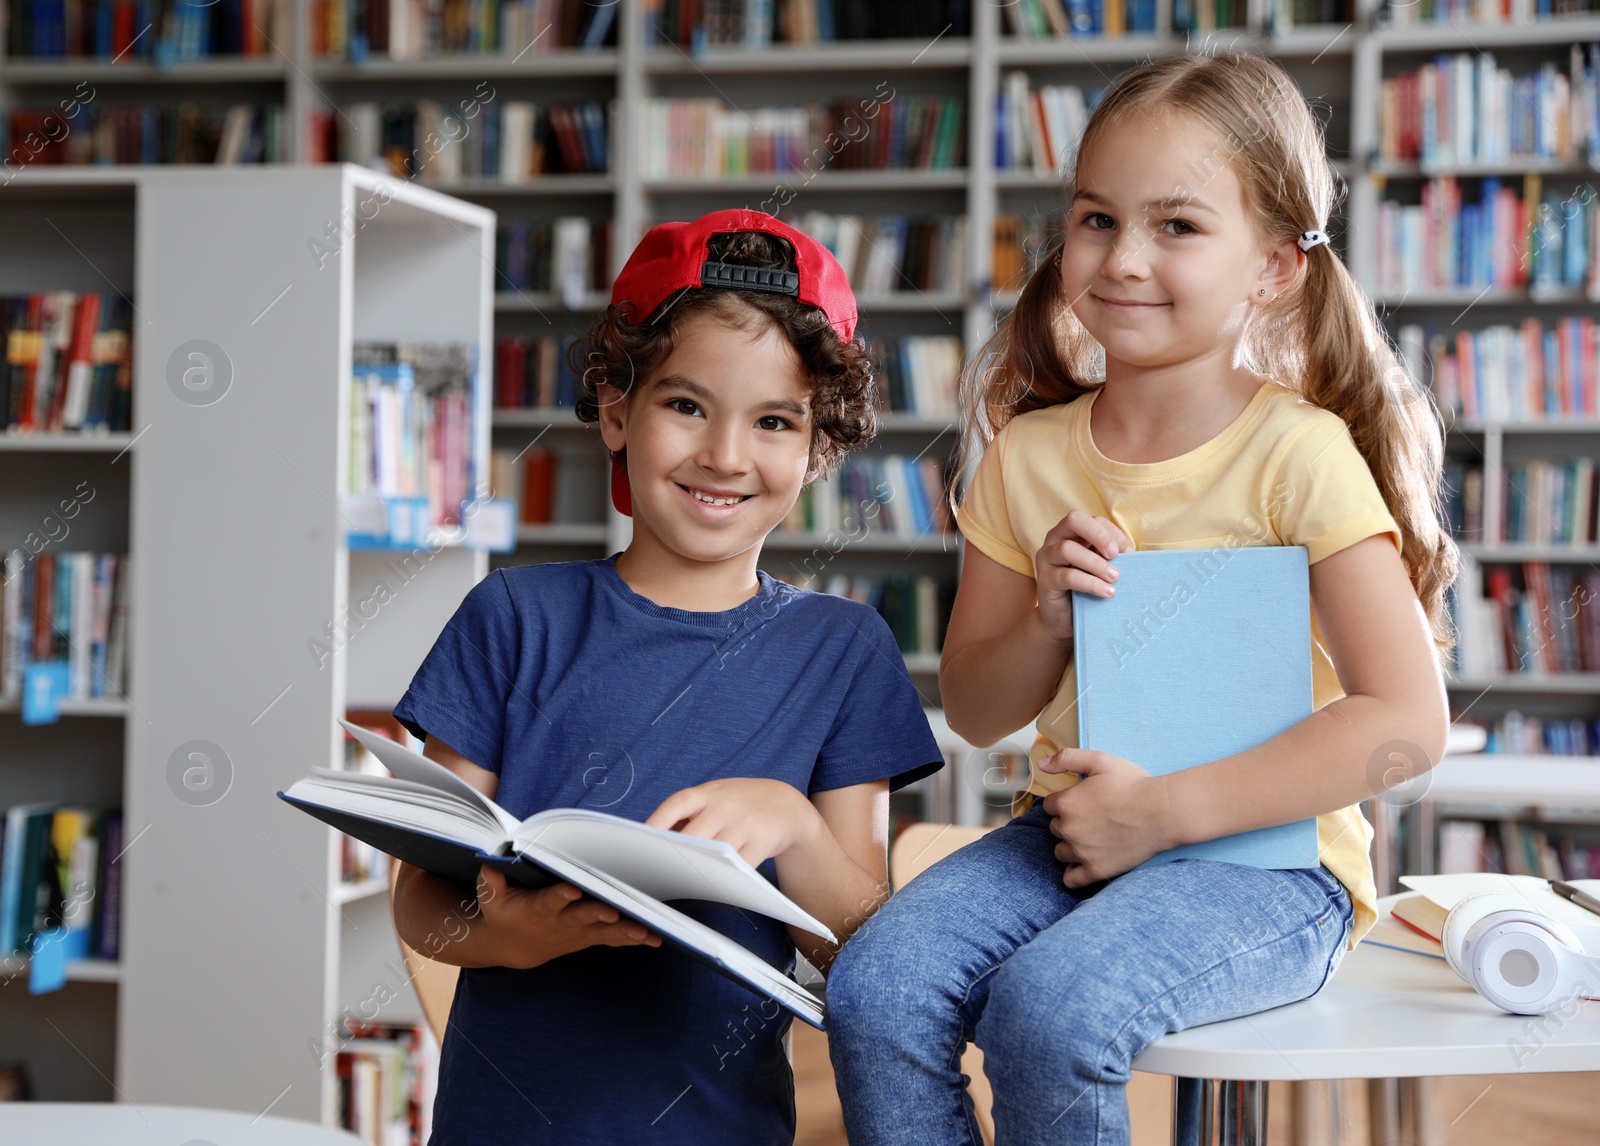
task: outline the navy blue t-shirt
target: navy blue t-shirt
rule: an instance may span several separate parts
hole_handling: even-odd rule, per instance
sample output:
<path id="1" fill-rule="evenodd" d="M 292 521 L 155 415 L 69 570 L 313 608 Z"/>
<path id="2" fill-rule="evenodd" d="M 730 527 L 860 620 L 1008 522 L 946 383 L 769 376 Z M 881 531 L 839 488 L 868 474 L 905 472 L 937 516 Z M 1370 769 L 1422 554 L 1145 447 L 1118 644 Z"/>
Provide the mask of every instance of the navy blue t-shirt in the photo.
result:
<path id="1" fill-rule="evenodd" d="M 733 610 L 701 613 L 659 606 L 628 588 L 611 559 L 498 569 L 470 591 L 417 672 L 394 715 L 418 737 L 433 736 L 499 777 L 497 801 L 518 819 L 552 807 L 587 807 L 642 821 L 675 791 L 717 778 L 762 777 L 783 780 L 805 794 L 888 778 L 896 788 L 937 769 L 943 762 L 888 626 L 870 607 L 838 597 L 798 590 L 761 572 L 759 594 Z M 442 1048 L 433 1146 L 514 1146 L 521 1143 L 723 1143 L 750 1146 L 793 1142 L 793 1076 L 783 1046 L 789 1013 L 668 944 L 658 948 L 588 948 L 531 969 L 463 969 Z M 763 916 L 713 904 L 685 902 L 677 905 L 787 971 L 794 965 L 794 946 L 784 926 Z"/>

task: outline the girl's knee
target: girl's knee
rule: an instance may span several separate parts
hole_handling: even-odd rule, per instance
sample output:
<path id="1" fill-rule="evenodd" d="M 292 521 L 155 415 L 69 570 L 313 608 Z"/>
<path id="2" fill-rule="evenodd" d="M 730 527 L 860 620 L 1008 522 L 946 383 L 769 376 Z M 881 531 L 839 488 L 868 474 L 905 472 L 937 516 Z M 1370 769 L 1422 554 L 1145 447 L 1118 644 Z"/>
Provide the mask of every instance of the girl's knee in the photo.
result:
<path id="1" fill-rule="evenodd" d="M 1047 963 L 1022 950 L 996 970 L 990 984 L 987 1005 L 976 1027 L 976 1041 L 997 1073 L 1029 1075 L 1029 1086 L 1061 1084 L 1070 1079 L 1103 1082 L 1125 1080 L 1131 1056 L 1125 1044 L 1131 1015 L 1125 1001 L 1119 1002 L 1114 991 L 1106 989 L 1114 975 L 1101 968 L 1100 975 Z"/>

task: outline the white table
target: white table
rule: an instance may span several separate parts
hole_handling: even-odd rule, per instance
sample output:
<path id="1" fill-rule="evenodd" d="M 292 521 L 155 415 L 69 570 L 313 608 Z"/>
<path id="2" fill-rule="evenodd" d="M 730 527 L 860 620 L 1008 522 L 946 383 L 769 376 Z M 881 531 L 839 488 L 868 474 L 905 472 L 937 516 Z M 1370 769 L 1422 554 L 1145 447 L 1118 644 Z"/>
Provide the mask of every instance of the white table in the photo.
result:
<path id="1" fill-rule="evenodd" d="M 1478 995 L 1441 960 L 1364 943 L 1346 956 L 1331 981 L 1313 998 L 1250 1016 L 1178 1032 L 1151 1045 L 1133 1062 L 1133 1069 L 1175 1077 L 1174 1146 L 1199 1146 L 1219 1140 L 1227 1146 L 1254 1146 L 1266 1140 L 1266 1080 L 1401 1079 L 1448 1075 L 1600 1071 L 1600 1002 L 1582 1003 L 1566 1018 L 1529 1019 L 1504 1013 Z M 1379 900 L 1384 917 L 1394 896 Z"/>
<path id="2" fill-rule="evenodd" d="M 360 1140 L 348 1132 L 269 1116 L 256 1116 L 239 1112 L 165 1106 L 95 1103 L 15 1103 L 0 1103 L 0 1142 L 8 1146 L 231 1146 L 360 1146 Z"/>

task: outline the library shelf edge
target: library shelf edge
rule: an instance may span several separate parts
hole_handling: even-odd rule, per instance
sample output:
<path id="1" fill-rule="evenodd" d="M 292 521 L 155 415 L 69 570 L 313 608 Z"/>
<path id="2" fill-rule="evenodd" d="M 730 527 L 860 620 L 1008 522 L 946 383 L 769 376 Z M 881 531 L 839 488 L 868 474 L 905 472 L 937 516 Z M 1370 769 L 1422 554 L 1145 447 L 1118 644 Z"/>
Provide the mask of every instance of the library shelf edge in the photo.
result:
<path id="1" fill-rule="evenodd" d="M 134 531 L 156 530 L 135 585 L 134 704 L 148 719 L 130 719 L 127 795 L 128 850 L 115 1086 L 128 1101 L 216 1106 L 332 1123 L 337 1114 L 334 1039 L 343 1014 L 389 1022 L 421 1018 L 393 933 L 386 894 L 345 899 L 335 833 L 275 797 L 314 766 L 341 767 L 345 749 L 335 719 L 351 707 L 392 708 L 444 623 L 487 568 L 484 553 L 460 546 L 355 551 L 347 544 L 339 497 L 347 467 L 352 348 L 356 341 L 446 341 L 472 344 L 478 361 L 471 444 L 481 478 L 487 471 L 492 320 L 492 211 L 354 166 L 146 171 L 138 176 L 136 297 L 148 318 L 135 335 L 135 409 L 152 434 L 134 452 Z M 231 385 L 210 405 L 192 405 L 171 380 L 171 363 L 197 339 L 213 343 L 231 366 Z M 362 200 L 379 209 L 330 253 L 313 247 Z M 199 752 L 217 784 L 201 799 L 175 781 Z"/>

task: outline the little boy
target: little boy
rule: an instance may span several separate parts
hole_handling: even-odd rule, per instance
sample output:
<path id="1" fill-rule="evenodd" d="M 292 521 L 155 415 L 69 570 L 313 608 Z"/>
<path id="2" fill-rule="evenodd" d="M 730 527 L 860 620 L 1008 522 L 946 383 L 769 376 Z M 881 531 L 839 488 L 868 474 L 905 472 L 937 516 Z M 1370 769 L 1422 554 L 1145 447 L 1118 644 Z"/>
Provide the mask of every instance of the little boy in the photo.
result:
<path id="1" fill-rule="evenodd" d="M 871 372 L 848 283 L 833 256 L 815 241 L 759 211 L 726 211 L 650 230 L 617 278 L 610 307 L 575 350 L 580 420 L 596 422 L 613 459 L 612 499 L 635 522 L 630 546 L 608 559 L 501 569 L 474 587 L 438 639 L 394 713 L 437 759 L 521 818 L 548 807 L 588 807 L 729 843 L 843 941 L 885 898 L 888 791 L 937 769 L 941 759 L 887 624 L 868 606 L 787 586 L 756 568 L 765 536 L 787 515 L 805 485 L 875 433 Z M 789 1014 L 566 884 L 528 892 L 485 866 L 477 882 L 481 915 L 436 957 L 463 967 L 442 1049 L 433 1146 L 511 1146 L 522 1143 L 792 1143 L 794 1089 L 786 1049 Z M 738 909 L 698 902 L 676 905 L 787 970 L 797 947 L 824 969 L 837 949 L 820 938 Z M 393 901 L 398 932 L 416 946 L 458 912 L 459 886 L 402 864 Z"/>

